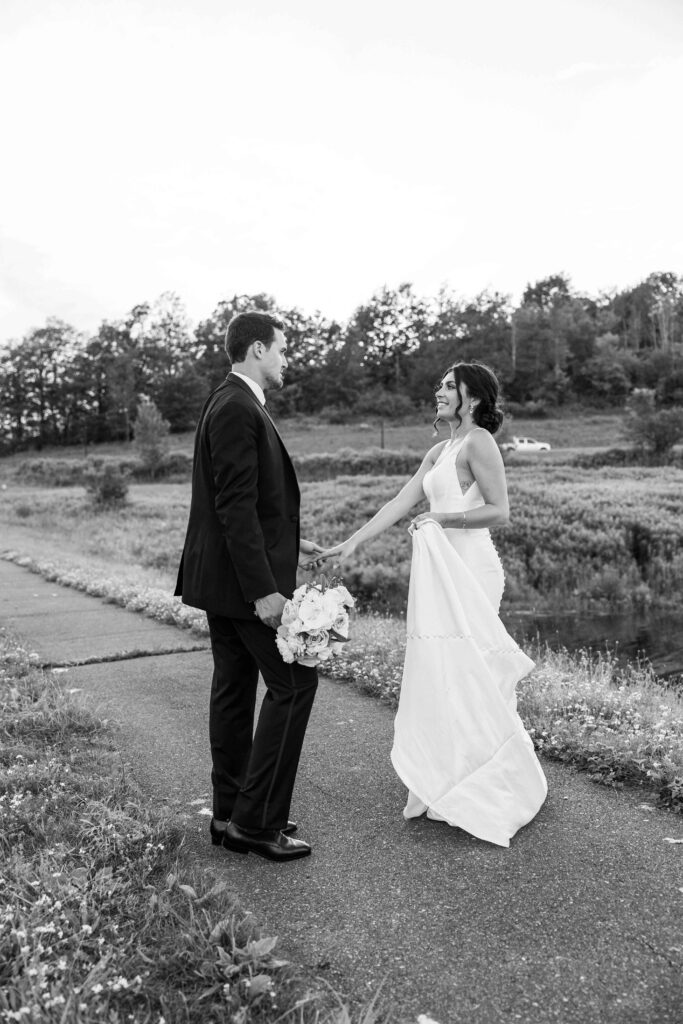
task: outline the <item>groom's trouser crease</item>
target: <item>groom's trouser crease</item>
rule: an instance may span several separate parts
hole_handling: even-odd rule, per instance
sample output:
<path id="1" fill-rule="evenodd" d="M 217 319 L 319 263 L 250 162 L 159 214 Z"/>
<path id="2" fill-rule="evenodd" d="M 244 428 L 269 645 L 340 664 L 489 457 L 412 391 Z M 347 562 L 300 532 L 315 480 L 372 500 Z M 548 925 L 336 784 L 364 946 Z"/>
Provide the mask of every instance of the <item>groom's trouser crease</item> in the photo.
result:
<path id="1" fill-rule="evenodd" d="M 317 686 L 317 671 L 309 667 L 284 663 L 275 644 L 275 632 L 256 618 L 252 621 L 208 615 L 214 663 L 210 710 L 210 734 L 213 768 L 214 816 L 222 820 L 229 818 L 242 827 L 256 829 L 280 829 L 286 825 L 303 741 Z M 251 738 L 259 670 L 267 689 L 260 711 L 256 731 Z"/>

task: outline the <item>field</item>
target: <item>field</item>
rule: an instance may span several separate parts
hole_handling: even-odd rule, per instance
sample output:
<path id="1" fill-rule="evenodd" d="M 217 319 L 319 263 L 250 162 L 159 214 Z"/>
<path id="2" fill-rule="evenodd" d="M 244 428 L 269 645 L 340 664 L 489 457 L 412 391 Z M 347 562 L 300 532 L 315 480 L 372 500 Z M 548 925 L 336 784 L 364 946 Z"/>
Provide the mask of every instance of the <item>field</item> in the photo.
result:
<path id="1" fill-rule="evenodd" d="M 533 437 L 549 442 L 558 454 L 573 453 L 577 449 L 592 449 L 621 445 L 621 416 L 617 414 L 595 414 L 576 411 L 557 418 L 520 420 L 507 418 L 505 422 L 510 434 Z M 277 421 L 279 431 L 292 455 L 299 456 L 321 453 L 333 453 L 345 448 L 361 451 L 382 445 L 382 423 L 376 419 L 356 423 L 332 424 L 319 417 L 296 417 Z M 403 423 L 384 422 L 384 447 L 389 450 L 405 450 L 423 454 L 434 442 L 431 410 L 425 410 L 424 415 Z M 81 459 L 85 456 L 128 457 L 134 452 L 133 445 L 122 443 L 109 443 L 90 447 L 86 450 L 77 446 L 21 453 L 0 459 L 0 476 L 22 460 L 48 457 Z M 193 432 L 171 435 L 171 450 L 191 453 L 194 439 Z M 442 427 L 440 437 L 445 439 L 446 433 Z"/>
<path id="2" fill-rule="evenodd" d="M 529 462 L 529 458 L 507 467 L 512 512 L 510 526 L 492 532 L 506 571 L 505 610 L 606 609 L 677 605 L 683 596 L 683 470 L 670 467 L 586 470 L 541 461 Z M 133 484 L 124 508 L 94 512 L 82 487 L 39 488 L 8 479 L 0 498 L 3 547 L 46 559 L 56 551 L 79 564 L 99 564 L 139 570 L 151 586 L 172 587 L 186 524 L 189 496 L 189 483 Z M 328 546 L 348 536 L 402 486 L 405 476 L 360 476 L 302 482 L 302 528 L 304 535 Z M 405 609 L 411 552 L 407 520 L 362 548 L 344 570 L 346 579 L 366 610 L 400 613 Z"/>
<path id="3" fill-rule="evenodd" d="M 533 437 L 549 442 L 554 449 L 597 448 L 621 443 L 620 431 L 622 417 L 618 415 L 577 414 L 569 417 L 543 420 L 517 419 L 507 418 L 505 424 L 510 434 Z M 355 424 L 334 425 L 323 422 L 311 422 L 292 420 L 281 423 L 280 432 L 292 454 L 302 455 L 318 452 L 335 452 L 341 448 L 362 449 L 381 445 L 381 428 L 378 421 L 368 421 L 365 425 Z M 384 424 L 384 448 L 396 450 L 403 449 L 423 453 L 434 443 L 431 411 L 426 411 L 424 417 L 402 425 Z M 439 438 L 444 439 L 448 434 L 443 426 Z"/>

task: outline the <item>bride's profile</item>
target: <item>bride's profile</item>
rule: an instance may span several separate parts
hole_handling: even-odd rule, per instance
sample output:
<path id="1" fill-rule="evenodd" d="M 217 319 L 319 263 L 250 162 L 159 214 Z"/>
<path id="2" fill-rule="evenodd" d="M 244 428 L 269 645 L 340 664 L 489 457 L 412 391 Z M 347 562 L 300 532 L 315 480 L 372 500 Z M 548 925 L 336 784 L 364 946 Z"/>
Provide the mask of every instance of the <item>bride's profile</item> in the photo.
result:
<path id="1" fill-rule="evenodd" d="M 436 391 L 437 420 L 450 427 L 450 438 L 431 447 L 414 476 L 377 514 L 343 543 L 323 553 L 343 562 L 363 543 L 387 530 L 427 496 L 431 509 L 412 519 L 413 551 L 408 602 L 406 654 L 391 757 L 394 768 L 408 790 L 404 817 L 426 816 L 459 827 L 481 839 L 506 847 L 514 834 L 534 817 L 546 799 L 547 785 L 531 741 L 516 710 L 516 684 L 535 667 L 506 631 L 498 615 L 505 576 L 488 528 L 505 524 L 510 516 L 503 461 L 493 436 L 502 423 L 498 382 L 492 370 L 480 363 L 457 363 L 446 371 Z"/>

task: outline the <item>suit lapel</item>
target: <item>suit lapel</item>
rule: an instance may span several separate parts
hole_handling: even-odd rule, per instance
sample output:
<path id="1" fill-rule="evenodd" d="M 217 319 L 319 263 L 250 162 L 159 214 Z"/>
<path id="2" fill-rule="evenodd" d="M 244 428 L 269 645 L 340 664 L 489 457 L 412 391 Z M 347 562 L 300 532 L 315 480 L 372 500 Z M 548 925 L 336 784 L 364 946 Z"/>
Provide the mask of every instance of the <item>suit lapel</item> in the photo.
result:
<path id="1" fill-rule="evenodd" d="M 274 431 L 283 453 L 285 460 L 290 467 L 293 477 L 298 489 L 298 483 L 293 465 L 288 451 L 274 421 L 266 407 L 262 404 L 256 394 L 245 381 L 231 373 L 229 373 L 224 384 L 232 384 L 237 386 L 250 396 L 256 407 L 267 420 Z"/>

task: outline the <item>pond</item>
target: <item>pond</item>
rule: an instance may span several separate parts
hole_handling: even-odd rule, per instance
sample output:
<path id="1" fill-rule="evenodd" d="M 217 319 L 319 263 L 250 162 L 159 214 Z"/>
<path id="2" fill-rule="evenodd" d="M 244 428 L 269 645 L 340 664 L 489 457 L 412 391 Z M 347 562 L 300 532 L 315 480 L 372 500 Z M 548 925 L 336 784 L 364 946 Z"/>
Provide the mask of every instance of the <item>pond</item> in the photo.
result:
<path id="1" fill-rule="evenodd" d="M 590 649 L 596 652 L 611 652 L 621 663 L 648 660 L 659 677 L 683 680 L 683 611 L 675 613 L 668 611 L 598 615 L 544 615 L 520 613 L 503 614 L 502 618 L 508 630 L 520 644 L 538 638 L 552 648 L 566 648 L 570 651 Z"/>

